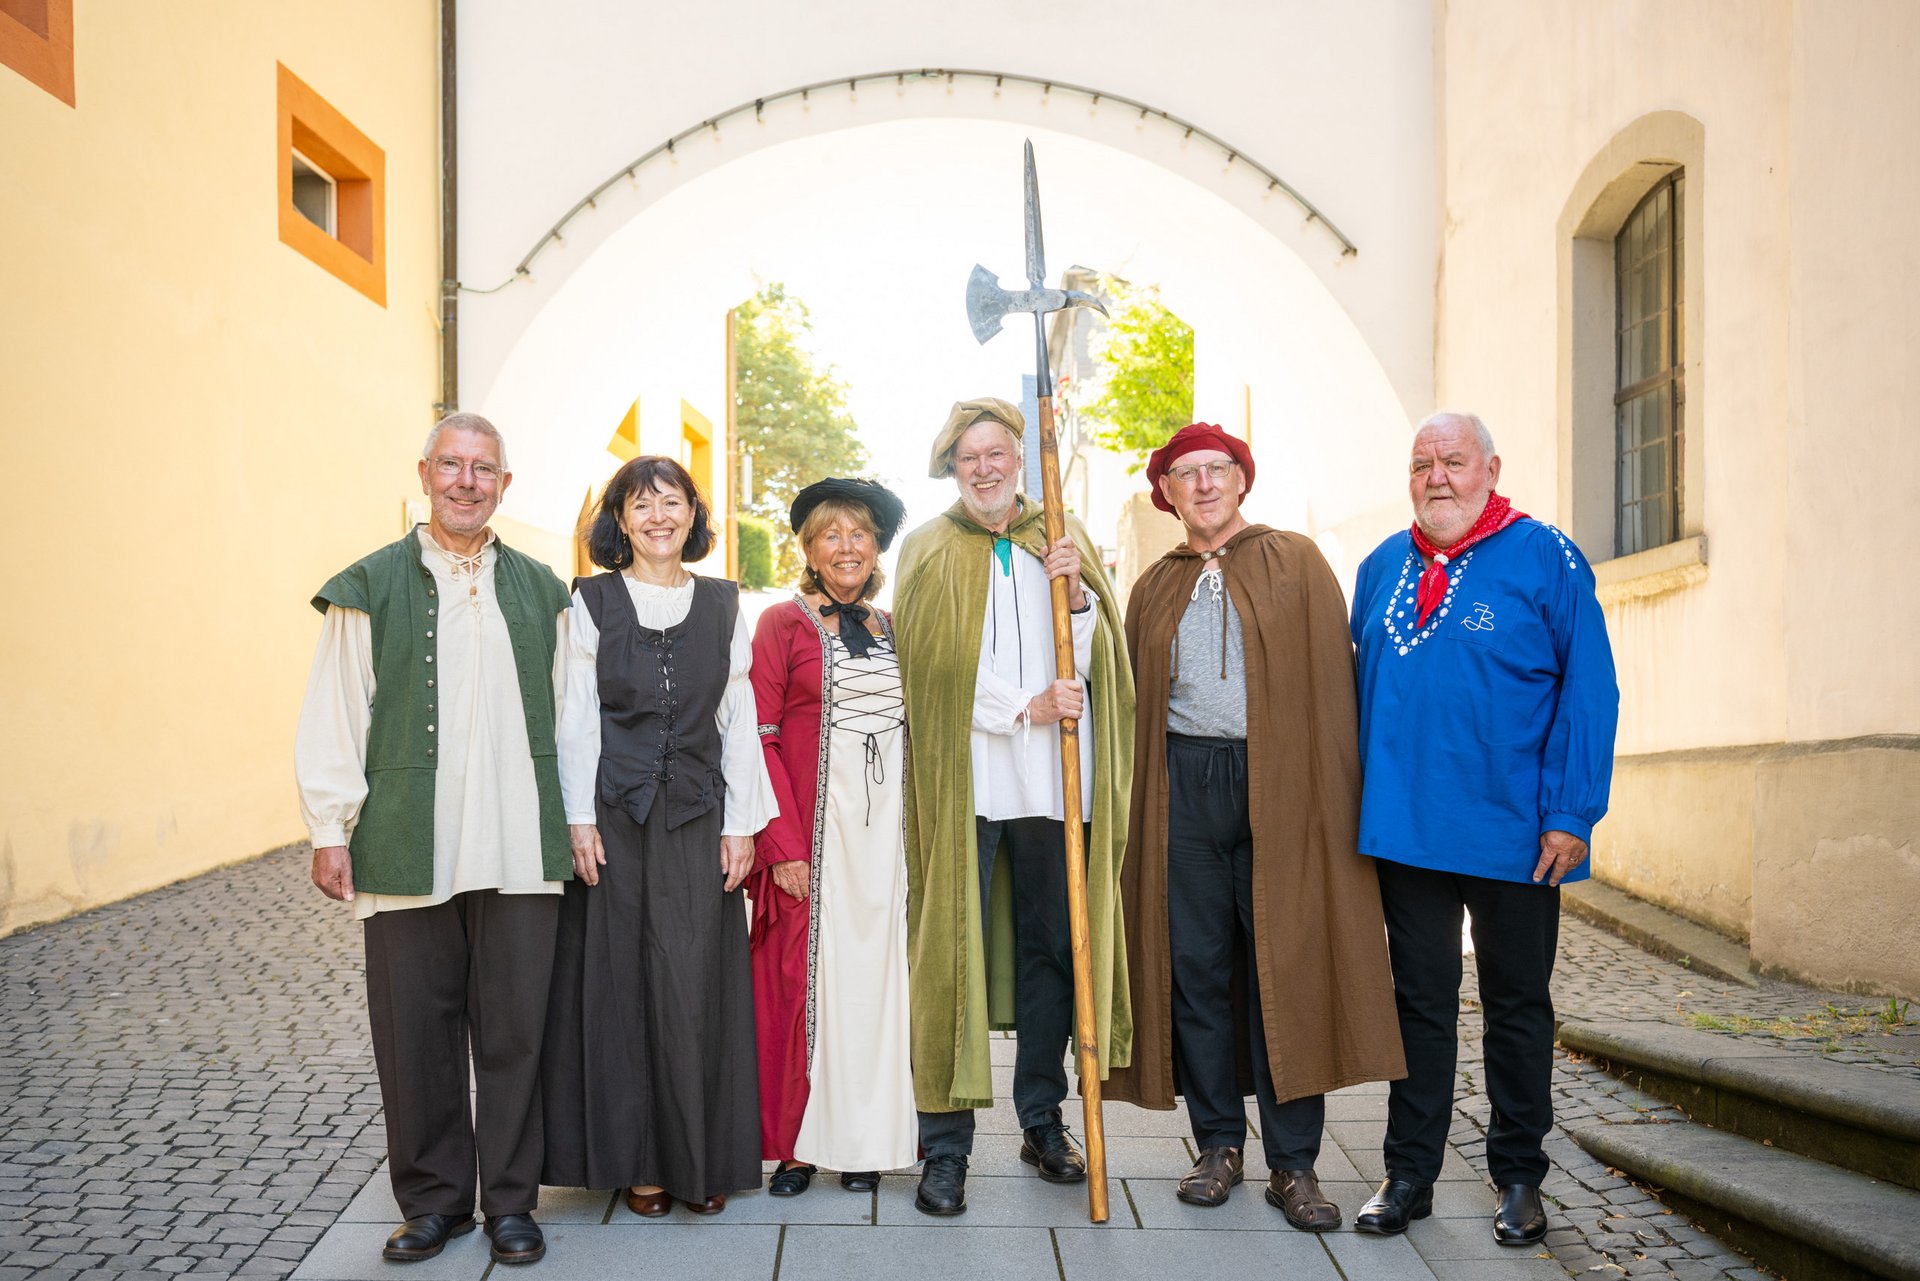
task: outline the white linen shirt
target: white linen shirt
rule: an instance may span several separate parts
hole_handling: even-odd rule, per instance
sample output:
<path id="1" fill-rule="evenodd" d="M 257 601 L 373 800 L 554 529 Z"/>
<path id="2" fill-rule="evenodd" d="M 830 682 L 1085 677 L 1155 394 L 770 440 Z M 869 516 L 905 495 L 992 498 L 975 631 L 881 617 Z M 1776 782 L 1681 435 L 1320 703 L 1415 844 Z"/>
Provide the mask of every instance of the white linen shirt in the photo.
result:
<path id="1" fill-rule="evenodd" d="M 722 835 L 755 835 L 780 813 L 758 735 L 756 706 L 750 679 L 751 631 L 744 612 L 737 617 L 731 644 L 728 680 L 716 717 L 721 737 L 721 767 L 725 790 Z M 579 592 L 573 594 L 566 655 L 566 699 L 557 734 L 562 794 L 568 824 L 595 824 L 601 725 L 597 662 L 599 631 Z M 670 588 L 643 583 L 625 574 L 621 576 L 642 627 L 660 631 L 685 621 L 693 603 L 694 581 Z"/>
<path id="2" fill-rule="evenodd" d="M 354 892 L 356 920 L 384 912 L 436 905 L 466 891 L 496 889 L 503 893 L 561 893 L 562 882 L 544 880 L 539 822 L 539 801 L 512 641 L 494 591 L 495 537 L 489 530 L 477 574 L 470 579 L 453 565 L 422 525 L 417 530 L 424 562 L 434 576 L 440 600 L 451 603 L 438 614 L 436 711 L 433 730 L 439 754 L 434 787 L 434 876 L 432 893 L 415 896 Z M 370 616 L 364 611 L 331 604 L 326 612 L 296 735 L 295 762 L 302 814 L 314 848 L 347 845 L 368 791 L 365 763 L 375 687 Z M 553 675 L 557 725 L 564 716 L 568 613 L 557 615 L 558 638 Z"/>
<path id="3" fill-rule="evenodd" d="M 1030 726 L 1025 710 L 1032 697 L 1045 691 L 1055 677 L 1050 586 L 1042 560 L 1014 545 L 1008 573 L 1002 571 L 997 557 L 989 561 L 989 585 L 975 689 L 970 747 L 975 814 L 992 821 L 1039 816 L 1064 821 L 1059 725 Z M 1071 617 L 1076 670 L 1085 690 L 1098 612 L 1095 591 L 1083 582 L 1088 607 Z M 1079 720 L 1083 817 L 1091 814 L 1093 775 L 1091 699 Z"/>

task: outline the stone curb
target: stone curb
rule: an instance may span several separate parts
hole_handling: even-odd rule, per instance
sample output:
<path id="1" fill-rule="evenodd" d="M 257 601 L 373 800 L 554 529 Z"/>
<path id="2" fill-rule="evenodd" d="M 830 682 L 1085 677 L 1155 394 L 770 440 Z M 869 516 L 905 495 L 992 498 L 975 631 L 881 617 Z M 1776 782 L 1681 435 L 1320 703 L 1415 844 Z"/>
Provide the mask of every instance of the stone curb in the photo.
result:
<path id="1" fill-rule="evenodd" d="M 1655 955 L 1683 963 L 1698 973 L 1757 989 L 1761 980 L 1753 973 L 1749 948 L 1710 929 L 1611 886 L 1590 879 L 1562 887 L 1562 910 L 1618 935 Z"/>

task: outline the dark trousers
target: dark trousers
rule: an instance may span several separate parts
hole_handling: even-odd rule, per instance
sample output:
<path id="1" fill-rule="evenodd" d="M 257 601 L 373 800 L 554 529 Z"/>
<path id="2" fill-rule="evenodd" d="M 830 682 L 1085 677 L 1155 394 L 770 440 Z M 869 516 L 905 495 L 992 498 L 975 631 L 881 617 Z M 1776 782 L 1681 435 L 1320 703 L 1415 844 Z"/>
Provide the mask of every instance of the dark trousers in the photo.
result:
<path id="1" fill-rule="evenodd" d="M 560 897 L 546 894 L 505 895 L 487 890 L 463 893 L 435 906 L 378 913 L 364 921 L 367 989 L 373 1047 L 381 1086 L 394 1194 L 404 1218 L 428 1214 L 470 1216 L 477 1202 L 486 1216 L 531 1212 L 536 1207 L 543 1151 L 540 1087 L 541 1049 Z M 469 1107 L 469 1063 L 477 1097 Z"/>
<path id="2" fill-rule="evenodd" d="M 1064 823 L 1044 817 L 993 821 L 976 816 L 976 850 L 984 932 L 996 849 L 1004 836 L 1008 851 L 1012 879 L 1015 943 L 1015 1016 L 1017 1043 L 1012 1097 L 1023 1129 L 1059 1121 L 1068 1086 L 1064 1058 L 1073 1019 L 1073 975 L 1067 904 Z M 972 1148 L 975 1120 L 973 1110 L 919 1113 L 920 1143 L 928 1156 L 969 1154 Z"/>
<path id="3" fill-rule="evenodd" d="M 1268 1055 L 1260 998 L 1253 919 L 1253 843 L 1248 808 L 1246 744 L 1243 740 L 1168 735 L 1167 891 L 1175 1073 L 1187 1103 L 1195 1148 L 1245 1147 L 1247 1120 L 1237 1069 L 1234 980 L 1237 969 L 1244 985 L 1245 1030 L 1268 1168 L 1277 1171 L 1313 1168 L 1318 1155 L 1324 1124 L 1324 1097 L 1318 1094 L 1277 1103 Z"/>
<path id="4" fill-rule="evenodd" d="M 1483 1070 L 1491 1111 L 1486 1150 L 1490 1177 L 1496 1185 L 1540 1185 L 1548 1166 L 1540 1144 L 1552 1124 L 1551 1082 L 1554 1017 L 1549 984 L 1556 953 L 1560 902 L 1559 888 L 1435 871 L 1379 859 L 1377 864 L 1408 1076 L 1391 1084 L 1384 1156 L 1388 1177 L 1428 1186 L 1439 1176 L 1452 1115 L 1462 966 L 1462 910 L 1470 916 L 1484 1025 Z"/>

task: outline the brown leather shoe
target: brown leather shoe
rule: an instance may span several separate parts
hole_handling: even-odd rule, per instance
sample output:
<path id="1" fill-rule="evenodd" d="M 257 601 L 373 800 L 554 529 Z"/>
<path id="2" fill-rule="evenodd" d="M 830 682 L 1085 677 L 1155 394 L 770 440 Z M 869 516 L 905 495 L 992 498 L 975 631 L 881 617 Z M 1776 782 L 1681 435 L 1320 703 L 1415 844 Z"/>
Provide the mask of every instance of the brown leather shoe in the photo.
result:
<path id="1" fill-rule="evenodd" d="M 1182 1202 L 1204 1207 L 1214 1207 L 1226 1204 L 1232 1187 L 1242 1182 L 1244 1169 L 1242 1149 L 1229 1147 L 1204 1148 L 1190 1173 L 1180 1180 L 1175 1194 Z"/>
<path id="2" fill-rule="evenodd" d="M 1271 1174 L 1265 1197 L 1270 1204 L 1282 1211 L 1290 1224 L 1300 1230 L 1314 1232 L 1334 1231 L 1342 1225 L 1342 1215 L 1338 1207 L 1323 1195 L 1313 1169 L 1277 1171 Z"/>
<path id="3" fill-rule="evenodd" d="M 630 1211 L 642 1217 L 653 1218 L 665 1217 L 671 1210 L 673 1198 L 663 1190 L 642 1193 L 630 1188 L 625 1192 L 625 1202 Z"/>
<path id="4" fill-rule="evenodd" d="M 714 1215 L 723 1211 L 727 1202 L 726 1194 L 717 1194 L 700 1201 L 689 1201 L 683 1200 L 683 1204 L 693 1213 L 703 1215 Z"/>

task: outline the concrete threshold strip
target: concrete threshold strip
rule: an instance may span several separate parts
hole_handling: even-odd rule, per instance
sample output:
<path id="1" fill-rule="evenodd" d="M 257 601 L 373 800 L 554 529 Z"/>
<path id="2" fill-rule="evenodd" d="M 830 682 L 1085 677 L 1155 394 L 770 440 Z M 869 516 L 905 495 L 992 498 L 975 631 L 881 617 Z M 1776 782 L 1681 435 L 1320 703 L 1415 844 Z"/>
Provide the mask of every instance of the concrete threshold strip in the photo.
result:
<path id="1" fill-rule="evenodd" d="M 1879 1278 L 1920 1281 L 1920 1081 L 1902 1075 L 1824 1060 L 1802 1051 L 1663 1023 L 1565 1023 L 1559 1039 L 1568 1050 L 1589 1057 L 1636 1088 L 1676 1103 L 1694 1119 L 1690 1123 L 1593 1123 L 1570 1130 L 1571 1137 L 1596 1158 L 1657 1189 L 1660 1198 L 1794 1281 L 1816 1278 Z"/>

